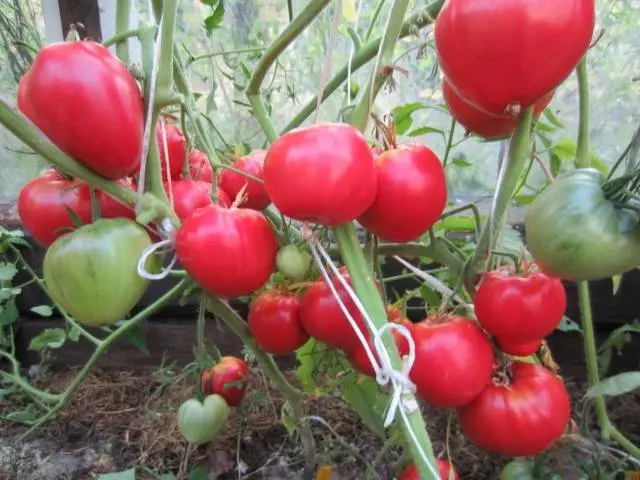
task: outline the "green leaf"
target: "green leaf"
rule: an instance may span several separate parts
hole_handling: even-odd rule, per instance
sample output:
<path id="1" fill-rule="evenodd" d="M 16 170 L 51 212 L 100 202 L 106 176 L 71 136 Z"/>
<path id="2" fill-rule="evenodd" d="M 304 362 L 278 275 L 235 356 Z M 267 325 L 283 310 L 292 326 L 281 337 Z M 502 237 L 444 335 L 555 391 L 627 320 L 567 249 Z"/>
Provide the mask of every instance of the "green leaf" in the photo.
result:
<path id="1" fill-rule="evenodd" d="M 632 341 L 630 334 L 640 334 L 640 321 L 636 320 L 631 324 L 622 325 L 611 332 L 598 348 L 598 352 L 602 354 L 608 350 L 614 350 L 620 351 Z"/>
<path id="2" fill-rule="evenodd" d="M 312 339 L 296 351 L 296 357 L 299 364 L 296 370 L 296 375 L 302 386 L 305 392 L 311 392 L 316 390 L 316 385 L 314 375 L 317 366 L 321 358 L 322 352 L 322 346 Z"/>
<path id="3" fill-rule="evenodd" d="M 584 397 L 591 398 L 602 396 L 619 396 L 631 392 L 640 388 L 640 372 L 624 372 L 605 379 L 599 383 L 589 388 Z"/>
<path id="4" fill-rule="evenodd" d="M 287 430 L 289 435 L 292 436 L 296 429 L 296 424 L 292 417 L 290 413 L 291 408 L 289 402 L 285 402 L 281 410 L 281 422 Z"/>
<path id="5" fill-rule="evenodd" d="M 528 205 L 532 203 L 537 197 L 537 195 L 533 195 L 521 194 L 522 195 L 517 195 L 514 199 L 517 204 L 520 205 Z"/>
<path id="6" fill-rule="evenodd" d="M 99 475 L 97 480 L 136 480 L 136 468 L 131 468 L 131 469 L 118 472 L 108 473 Z"/>
<path id="7" fill-rule="evenodd" d="M 68 331 L 67 338 L 72 341 L 76 342 L 79 340 L 80 336 L 80 330 L 79 326 L 75 325 L 73 325 L 71 329 Z"/>
<path id="8" fill-rule="evenodd" d="M 346 377 L 346 379 L 339 384 L 343 398 L 360 417 L 365 425 L 373 432 L 384 439 L 384 426 L 382 414 L 388 404 L 389 398 L 380 391 L 377 384 L 374 379 L 361 375 Z"/>
<path id="9" fill-rule="evenodd" d="M 425 307 L 430 309 L 439 306 L 441 300 L 439 295 L 431 288 L 425 285 L 420 287 L 420 294 L 422 298 L 426 304 Z"/>
<path id="10" fill-rule="evenodd" d="M 49 349 L 55 349 L 59 348 L 64 344 L 66 337 L 65 330 L 61 328 L 55 328 L 51 329 L 46 329 L 37 336 L 32 339 L 30 343 L 29 350 L 38 351 Z"/>
<path id="11" fill-rule="evenodd" d="M 188 480 L 210 480 L 209 472 L 204 467 L 200 466 L 194 469 L 190 472 L 188 476 Z"/>
<path id="12" fill-rule="evenodd" d="M 444 131 L 440 129 L 427 126 L 423 126 L 413 130 L 407 134 L 407 136 L 414 137 L 421 136 L 426 134 L 435 133 L 442 136 L 443 139 L 447 139 L 446 138 Z"/>
<path id="13" fill-rule="evenodd" d="M 0 327 L 8 326 L 14 323 L 19 317 L 19 313 L 15 303 L 15 298 L 11 298 L 4 305 L 0 307 Z"/>
<path id="14" fill-rule="evenodd" d="M 4 418 L 10 421 L 27 424 L 33 423 L 37 418 L 37 416 L 30 405 L 24 409 L 18 411 L 14 411 L 6 415 Z"/>
<path id="15" fill-rule="evenodd" d="M 212 7 L 212 14 L 205 18 L 204 23 L 204 27 L 208 35 L 211 35 L 213 31 L 219 28 L 223 20 L 225 11 L 224 6 L 223 0 L 218 0 L 214 7 L 214 1 L 202 2 Z"/>
<path id="16" fill-rule="evenodd" d="M 31 311 L 37 314 L 46 317 L 51 317 L 53 313 L 53 308 L 47 305 L 39 305 L 41 306 L 36 306 L 31 308 L 30 311 Z"/>
<path id="17" fill-rule="evenodd" d="M 84 225 L 84 224 L 78 215 L 72 209 L 65 205 L 66 206 L 64 206 L 68 214 L 76 228 L 78 228 Z M 63 228 L 56 230 L 57 231 L 61 231 L 62 229 Z M 72 230 L 74 229 L 70 229 L 68 230 Z"/>
<path id="18" fill-rule="evenodd" d="M 622 281 L 623 276 L 621 275 L 616 275 L 612 277 L 613 289 L 613 293 L 614 297 L 618 292 Z"/>
<path id="19" fill-rule="evenodd" d="M 451 163 L 456 166 L 461 168 L 465 168 L 469 167 L 473 164 L 472 163 L 465 160 L 461 156 L 453 159 Z"/>
<path id="20" fill-rule="evenodd" d="M 147 341 L 143 331 L 140 326 L 136 326 L 126 331 L 122 336 L 124 339 L 146 355 L 150 355 L 150 353 Z"/>
<path id="21" fill-rule="evenodd" d="M 412 114 L 416 111 L 426 108 L 424 104 L 420 102 L 411 103 L 396 107 L 391 112 L 394 119 L 394 124 L 397 135 L 402 135 L 410 129 L 413 123 Z"/>
<path id="22" fill-rule="evenodd" d="M 17 273 L 17 269 L 14 264 L 10 263 L 6 263 L 2 262 L 4 263 L 0 263 L 0 281 L 9 281 L 13 279 Z"/>
<path id="23" fill-rule="evenodd" d="M 567 332 L 575 331 L 582 332 L 580 325 L 567 317 L 563 316 L 562 320 L 556 328 L 560 331 Z"/>

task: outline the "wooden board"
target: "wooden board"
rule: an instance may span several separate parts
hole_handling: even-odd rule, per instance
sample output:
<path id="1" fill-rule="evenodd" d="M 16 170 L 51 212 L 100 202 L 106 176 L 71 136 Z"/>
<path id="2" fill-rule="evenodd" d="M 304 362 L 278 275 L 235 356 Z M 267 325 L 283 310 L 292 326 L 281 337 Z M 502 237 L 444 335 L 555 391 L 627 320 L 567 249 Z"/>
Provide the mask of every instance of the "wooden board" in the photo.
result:
<path id="1" fill-rule="evenodd" d="M 66 37 L 72 24 L 81 23 L 85 28 L 79 31 L 80 37 L 83 39 L 87 38 L 97 42 L 102 42 L 102 36 L 100 22 L 100 10 L 98 4 L 98 0 L 58 0 L 63 37 Z"/>

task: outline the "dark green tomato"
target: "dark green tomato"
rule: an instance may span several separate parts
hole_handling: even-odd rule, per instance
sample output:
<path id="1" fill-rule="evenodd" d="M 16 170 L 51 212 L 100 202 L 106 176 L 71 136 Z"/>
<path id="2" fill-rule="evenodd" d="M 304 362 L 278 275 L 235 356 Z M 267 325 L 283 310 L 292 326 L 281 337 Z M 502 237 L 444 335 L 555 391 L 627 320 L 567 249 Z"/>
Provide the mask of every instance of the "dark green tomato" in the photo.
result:
<path id="1" fill-rule="evenodd" d="M 598 170 L 587 168 L 561 173 L 555 180 L 527 209 L 524 221 L 527 245 L 535 260 L 547 274 L 576 281 L 603 279 L 629 271 L 640 265 L 640 227 L 638 213 L 617 206 L 605 197 L 602 187 L 605 177 Z"/>
<path id="2" fill-rule="evenodd" d="M 142 253 L 152 242 L 146 230 L 134 221 L 126 218 L 97 220 L 59 238 L 48 248 L 43 264 L 43 275 L 50 297 L 80 323 L 90 326 L 110 325 L 122 319 L 137 304 L 149 285 L 149 280 L 140 277 L 137 271 L 137 264 Z M 147 271 L 156 272 L 159 266 L 159 258 L 154 256 L 145 262 Z"/>
<path id="3" fill-rule="evenodd" d="M 499 480 L 536 480 L 534 473 L 534 462 L 525 460 L 513 460 L 505 465 L 501 470 Z"/>

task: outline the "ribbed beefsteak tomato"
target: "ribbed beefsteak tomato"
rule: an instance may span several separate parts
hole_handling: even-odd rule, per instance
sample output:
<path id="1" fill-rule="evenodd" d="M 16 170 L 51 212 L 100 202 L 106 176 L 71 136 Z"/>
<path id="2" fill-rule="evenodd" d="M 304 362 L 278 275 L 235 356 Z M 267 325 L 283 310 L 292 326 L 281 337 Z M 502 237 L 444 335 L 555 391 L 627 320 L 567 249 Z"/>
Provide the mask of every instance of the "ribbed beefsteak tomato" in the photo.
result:
<path id="1" fill-rule="evenodd" d="M 234 407 L 238 406 L 242 401 L 245 395 L 247 386 L 249 373 L 247 364 L 242 359 L 232 356 L 225 356 L 220 359 L 218 363 L 209 368 L 202 371 L 201 376 L 201 390 L 207 395 L 217 394 L 224 398 L 228 405 Z"/>
<path id="2" fill-rule="evenodd" d="M 459 96 L 451 86 L 446 78 L 442 79 L 442 89 L 443 97 L 450 113 L 460 125 L 468 131 L 479 136 L 489 140 L 505 138 L 509 136 L 515 131 L 517 124 L 517 117 L 513 115 L 493 115 L 480 110 L 469 103 Z M 536 117 L 549 105 L 553 97 L 555 89 L 535 102 L 533 115 Z"/>
<path id="3" fill-rule="evenodd" d="M 252 179 L 246 177 L 235 171 L 227 169 L 222 169 L 219 178 L 219 184 L 221 188 L 225 190 L 234 201 L 239 192 L 245 187 L 244 194 L 247 198 L 237 206 L 259 210 L 264 210 L 271 202 L 271 201 L 265 190 L 264 185 Z M 233 162 L 231 166 L 252 176 L 257 178 L 262 179 L 263 175 L 263 165 L 266 152 L 263 150 L 254 150 L 249 154 Z"/>
<path id="4" fill-rule="evenodd" d="M 516 275 L 512 267 L 502 268 L 486 273 L 482 277 L 474 297 L 474 311 L 479 322 L 488 333 L 509 344 L 539 341 L 553 332 L 562 319 L 566 309 L 567 302 L 565 289 L 560 279 L 548 276 L 532 267 Z"/>
<path id="5" fill-rule="evenodd" d="M 269 197 L 281 213 L 295 220 L 306 221 L 329 226 L 337 226 L 353 220 L 362 214 L 374 201 L 377 188 L 377 175 L 373 154 L 363 135 L 349 124 L 330 123 L 301 127 L 284 134 L 271 145 L 266 154 L 263 170 L 264 186 Z"/>
<path id="6" fill-rule="evenodd" d="M 440 67 L 456 92 L 472 105 L 488 113 L 499 115 L 529 108 L 543 96 L 560 85 L 571 73 L 588 49 L 595 27 L 595 0 L 446 0 L 440 12 L 434 26 L 435 44 Z"/>
<path id="7" fill-rule="evenodd" d="M 305 331 L 300 318 L 300 301 L 296 295 L 290 292 L 275 290 L 267 290 L 256 297 L 251 306 L 248 315 L 248 327 L 258 345 L 267 352 L 276 355 L 286 355 L 296 350 L 305 344 L 310 338 L 309 334 Z"/>
<path id="8" fill-rule="evenodd" d="M 449 461 L 441 459 L 437 459 L 437 464 L 440 480 L 459 480 L 459 477 L 455 469 L 451 465 Z M 400 475 L 399 480 L 421 480 L 420 474 L 417 467 L 413 464 L 405 468 Z"/>
<path id="9" fill-rule="evenodd" d="M 181 129 L 168 121 L 158 122 L 156 126 L 156 138 L 159 151 L 163 179 L 167 180 L 167 158 L 165 154 L 164 139 L 166 137 L 167 150 L 168 154 L 168 168 L 172 179 L 179 179 L 183 169 L 185 158 L 186 139 Z M 162 122 L 164 125 L 164 136 L 163 131 Z"/>
<path id="10" fill-rule="evenodd" d="M 144 250 L 151 245 L 151 240 L 145 229 L 130 219 L 124 218 L 100 219 L 59 238 L 48 248 L 43 263 L 43 277 L 50 297 L 76 319 L 80 323 L 90 326 L 109 325 L 124 319 L 126 314 L 137 304 L 149 285 L 149 280 L 141 277 L 137 271 L 138 262 Z M 157 272 L 160 264 L 158 257 L 153 255 L 148 258 L 145 267 L 148 272 Z"/>
<path id="11" fill-rule="evenodd" d="M 234 298 L 252 293 L 262 287 L 268 280 L 275 267 L 275 260 L 279 245 L 278 240 L 268 221 L 262 213 L 251 209 L 225 208 L 219 205 L 212 204 L 200 208 L 187 218 L 178 230 L 176 238 L 176 253 L 180 263 L 194 280 L 209 294 L 227 298 Z"/>
<path id="12" fill-rule="evenodd" d="M 570 400 L 564 384 L 558 377 L 541 365 L 515 361 L 511 367 L 512 381 L 507 385 L 490 383 L 473 401 L 457 410 L 460 427 L 467 438 L 477 446 L 491 453 L 515 457 L 536 456 L 548 448 L 561 437 L 570 419 Z"/>
<path id="13" fill-rule="evenodd" d="M 575 281 L 587 281 L 607 278 L 630 271 L 640 265 L 640 226 L 638 214 L 632 210 L 621 208 L 606 197 L 602 188 L 605 178 L 597 169 L 582 168 L 559 174 L 553 183 L 545 190 L 527 207 L 524 220 L 526 243 L 536 262 L 548 274 Z"/>
<path id="14" fill-rule="evenodd" d="M 359 223 L 383 240 L 391 242 L 408 242 L 416 239 L 426 232 L 438 219 L 444 210 L 447 199 L 447 187 L 444 169 L 435 153 L 424 145 L 410 144 L 383 153 L 375 158 L 378 182 L 377 193 L 374 202 L 358 219 Z"/>
<path id="15" fill-rule="evenodd" d="M 169 182 L 165 182 L 164 187 L 168 197 L 173 203 L 173 207 L 176 214 L 181 221 L 185 220 L 195 211 L 201 207 L 212 204 L 211 194 L 212 184 L 203 181 L 193 180 L 173 180 L 169 186 Z M 218 200 L 218 204 L 222 207 L 229 207 L 231 204 L 229 197 L 223 189 L 217 188 Z"/>
<path id="16" fill-rule="evenodd" d="M 472 321 L 464 317 L 447 315 L 429 317 L 415 325 L 413 335 L 416 351 L 415 362 L 409 376 L 416 386 L 418 395 L 433 406 L 445 408 L 458 407 L 470 402 L 489 384 L 493 370 L 494 355 L 492 345 L 483 331 Z"/>
<path id="17" fill-rule="evenodd" d="M 68 41 L 47 45 L 39 51 L 27 75 L 20 84 L 17 97 L 19 109 L 60 149 L 96 173 L 113 180 L 131 175 L 139 168 L 142 143 L 144 114 L 142 96 L 137 83 L 126 67 L 109 49 L 94 41 Z"/>
<path id="18" fill-rule="evenodd" d="M 63 177 L 53 170 L 48 170 L 39 176 L 27 182 L 18 195 L 17 204 L 18 214 L 25 229 L 39 244 L 46 247 L 50 245 L 58 238 L 76 228 L 75 224 L 69 210 L 73 212 L 83 224 L 91 223 L 92 217 L 91 206 L 88 185 L 78 180 L 68 180 Z"/>
<path id="19" fill-rule="evenodd" d="M 206 154 L 200 150 L 192 149 L 188 154 L 187 160 L 189 165 L 189 177 L 194 180 L 199 180 L 212 183 L 213 179 L 213 173 L 211 165 Z"/>

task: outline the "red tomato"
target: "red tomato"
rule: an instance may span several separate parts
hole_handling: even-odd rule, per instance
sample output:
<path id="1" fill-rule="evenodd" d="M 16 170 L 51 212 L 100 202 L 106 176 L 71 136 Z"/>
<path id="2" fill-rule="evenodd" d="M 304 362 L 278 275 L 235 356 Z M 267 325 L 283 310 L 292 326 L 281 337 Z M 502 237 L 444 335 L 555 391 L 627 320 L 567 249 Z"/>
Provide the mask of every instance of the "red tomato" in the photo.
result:
<path id="1" fill-rule="evenodd" d="M 416 239 L 426 232 L 438 219 L 443 212 L 447 202 L 447 188 L 444 170 L 437 156 L 429 149 L 422 145 L 407 145 L 387 151 L 376 157 L 375 161 L 378 172 L 378 181 L 377 194 L 373 203 L 358 219 L 360 224 L 383 240 L 391 242 L 408 242 Z"/>
<path id="2" fill-rule="evenodd" d="M 105 192 L 99 191 L 98 196 L 100 204 L 101 218 L 117 218 L 121 217 L 135 219 L 136 217 L 135 211 L 133 206 L 123 204 Z M 128 189 L 134 190 L 133 184 L 131 179 L 122 179 L 115 182 Z"/>
<path id="3" fill-rule="evenodd" d="M 587 50 L 594 31 L 595 19 L 595 0 L 474 0 L 446 0 L 436 20 L 434 29 L 436 50 L 441 69 L 459 95 L 474 106 L 488 113 L 498 115 L 513 112 L 515 107 L 524 110 L 531 106 L 543 96 L 560 85 L 572 72 Z"/>
<path id="4" fill-rule="evenodd" d="M 515 343 L 507 341 L 506 342 L 496 337 L 496 342 L 499 348 L 505 353 L 510 355 L 522 357 L 526 357 L 534 354 L 540 349 L 542 341 L 538 340 L 530 342 L 520 343 Z"/>
<path id="5" fill-rule="evenodd" d="M 363 135 L 355 128 L 347 124 L 330 123 L 307 126 L 292 130 L 282 136 L 271 145 L 265 157 L 263 174 L 265 190 L 279 211 L 292 219 L 330 226 L 337 226 L 353 220 L 362 214 L 374 202 L 377 186 L 377 176 L 373 154 Z"/>
<path id="6" fill-rule="evenodd" d="M 442 90 L 443 96 L 451 114 L 460 125 L 470 132 L 487 139 L 497 139 L 509 136 L 514 132 L 517 126 L 517 117 L 513 115 L 500 115 L 500 116 L 489 114 L 479 109 L 468 103 L 453 90 L 446 78 L 442 82 Z M 539 116 L 552 100 L 555 90 L 554 90 L 539 99 L 534 106 L 534 116 Z"/>
<path id="7" fill-rule="evenodd" d="M 570 419 L 570 400 L 566 389 L 562 381 L 550 371 L 540 365 L 516 361 L 512 365 L 512 380 L 509 385 L 490 384 L 470 403 L 457 410 L 460 427 L 468 439 L 479 447 L 491 453 L 512 457 L 536 456 L 551 446 L 563 433 Z"/>
<path id="8" fill-rule="evenodd" d="M 19 108 L 53 143 L 70 156 L 95 172 L 112 180 L 132 175 L 139 168 L 143 134 L 143 99 L 137 83 L 124 64 L 104 46 L 92 41 L 68 41 L 47 45 L 38 52 L 25 81 L 20 83 L 18 94 Z"/>
<path id="9" fill-rule="evenodd" d="M 212 204 L 197 210 L 185 220 L 178 231 L 176 238 L 176 253 L 180 263 L 194 280 L 209 294 L 227 298 L 234 298 L 252 293 L 262 287 L 268 280 L 275 267 L 275 259 L 279 246 L 277 237 L 263 213 L 251 209 L 227 208 Z"/>
<path id="10" fill-rule="evenodd" d="M 433 406 L 446 408 L 457 407 L 467 404 L 481 392 L 490 381 L 493 370 L 494 355 L 491 343 L 482 330 L 472 321 L 464 317 L 451 315 L 439 317 L 431 316 L 414 326 L 414 340 L 416 351 L 415 363 L 410 373 L 411 380 L 416 384 L 418 395 Z"/>
<path id="11" fill-rule="evenodd" d="M 201 207 L 212 204 L 211 194 L 212 184 L 203 181 L 193 180 L 173 180 L 169 189 L 169 183 L 165 182 L 164 187 L 169 199 L 173 201 L 173 207 L 176 214 L 181 221 L 185 220 L 195 211 Z M 218 198 L 218 202 L 221 207 L 228 208 L 231 204 L 229 197 L 224 191 L 219 188 L 217 190 Z M 173 198 L 169 194 L 171 193 Z"/>
<path id="12" fill-rule="evenodd" d="M 441 480 L 459 480 L 459 477 L 455 469 L 451 466 L 449 461 L 438 459 L 437 464 L 440 477 Z M 413 464 L 405 468 L 401 474 L 398 480 L 421 480 L 419 472 L 416 466 Z M 452 476 L 449 476 L 451 472 Z"/>
<path id="13" fill-rule="evenodd" d="M 200 150 L 194 149 L 188 153 L 188 159 L 190 178 L 194 180 L 200 180 L 212 183 L 213 179 L 213 172 L 210 163 L 206 154 Z"/>
<path id="14" fill-rule="evenodd" d="M 550 334 L 561 321 L 566 308 L 566 292 L 560 279 L 548 276 L 540 271 L 525 271 L 519 275 L 514 274 L 511 268 L 504 268 L 484 274 L 480 282 L 474 298 L 474 307 L 476 316 L 479 322 L 488 333 L 508 343 L 527 343 L 540 340 Z"/>
<path id="15" fill-rule="evenodd" d="M 169 168 L 170 174 L 172 179 L 179 179 L 181 175 L 183 168 L 185 156 L 186 141 L 183 132 L 175 125 L 165 121 L 164 125 L 167 147 Z M 162 122 L 158 122 L 156 128 L 156 138 L 159 151 L 163 179 L 167 180 L 167 162 L 165 154 L 163 134 L 162 126 Z"/>
<path id="16" fill-rule="evenodd" d="M 375 377 L 375 372 L 370 360 L 365 349 L 360 342 L 347 353 L 347 357 L 355 368 L 360 372 L 371 377 Z M 408 340 L 395 330 L 392 333 L 399 353 L 401 357 L 409 354 L 409 349 L 410 351 Z M 371 339 L 369 338 L 368 342 L 375 359 L 379 362 L 379 357 Z M 368 334 L 364 337 L 371 337 Z"/>
<path id="17" fill-rule="evenodd" d="M 84 225 L 92 222 L 92 215 L 89 188 L 86 184 L 78 180 L 67 180 L 55 171 L 50 170 L 31 180 L 21 189 L 17 202 L 18 214 L 25 228 L 36 241 L 43 246 L 47 247 L 53 243 L 55 239 L 76 228 L 75 224 L 67 209 L 72 210 Z"/>
<path id="18" fill-rule="evenodd" d="M 220 174 L 219 179 L 220 187 L 224 189 L 234 201 L 241 189 L 246 185 L 245 193 L 246 197 L 245 201 L 239 204 L 240 207 L 262 210 L 269 206 L 271 201 L 265 190 L 263 184 L 243 176 L 237 172 L 227 169 L 223 169 Z M 255 150 L 250 154 L 245 156 L 234 162 L 231 166 L 252 176 L 261 179 L 263 176 L 263 167 L 264 157 L 266 153 L 264 150 Z"/>
<path id="19" fill-rule="evenodd" d="M 246 364 L 242 359 L 231 356 L 223 356 L 217 364 L 202 372 L 201 377 L 201 389 L 205 395 L 210 395 L 217 394 L 223 397 L 228 405 L 232 407 L 238 406 L 244 398 L 248 381 L 248 368 Z"/>
<path id="20" fill-rule="evenodd" d="M 309 334 L 304 330 L 300 317 L 300 301 L 297 296 L 289 292 L 272 290 L 267 290 L 260 294 L 251 305 L 248 316 L 248 326 L 257 344 L 266 352 L 276 355 L 286 355 L 296 350 L 305 344 L 310 338 Z"/>
<path id="21" fill-rule="evenodd" d="M 360 342 L 348 319 L 344 314 L 327 283 L 322 278 L 311 285 L 301 298 L 301 320 L 306 331 L 316 340 L 334 348 L 350 351 L 357 346 Z M 332 281 L 340 298 L 355 321 L 360 331 L 367 337 L 368 331 L 365 321 L 355 303 L 339 280 L 333 276 Z M 343 276 L 349 285 L 352 285 L 349 275 L 342 269 Z"/>

